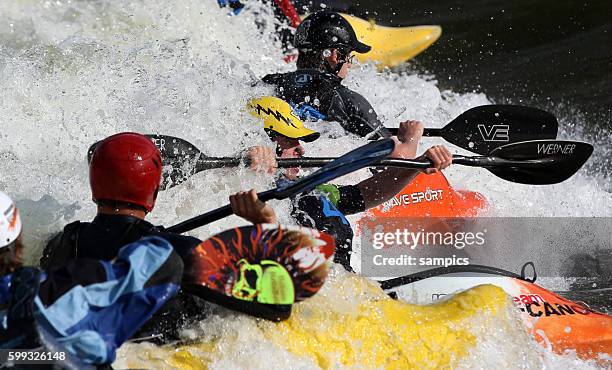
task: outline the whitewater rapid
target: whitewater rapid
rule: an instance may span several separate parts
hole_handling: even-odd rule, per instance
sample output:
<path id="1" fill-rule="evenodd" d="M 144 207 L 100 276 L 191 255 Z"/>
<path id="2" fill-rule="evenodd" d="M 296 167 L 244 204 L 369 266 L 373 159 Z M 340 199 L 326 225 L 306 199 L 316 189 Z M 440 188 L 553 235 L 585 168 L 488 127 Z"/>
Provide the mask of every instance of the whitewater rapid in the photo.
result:
<path id="1" fill-rule="evenodd" d="M 253 145 L 270 145 L 258 122 L 242 109 L 249 97 L 272 93 L 267 87 L 253 87 L 253 82 L 267 73 L 290 70 L 294 67 L 283 62 L 279 43 L 273 39 L 272 17 L 258 4 L 250 1 L 240 17 L 231 17 L 212 0 L 64 1 L 4 0 L 0 4 L 0 84 L 0 175 L 0 188 L 16 199 L 24 220 L 27 262 L 36 264 L 45 240 L 69 222 L 94 218 L 95 207 L 90 198 L 85 157 L 87 149 L 93 142 L 120 131 L 167 134 L 184 138 L 211 156 L 233 156 Z M 446 172 L 453 187 L 482 192 L 492 205 L 485 213 L 496 216 L 612 216 L 612 188 L 606 167 L 596 167 L 590 172 L 583 170 L 563 184 L 541 187 L 514 184 L 498 179 L 484 170 L 454 166 Z M 469 107 L 493 103 L 482 93 L 459 94 L 440 90 L 433 74 L 379 72 L 373 65 L 355 67 L 345 83 L 368 98 L 388 126 L 397 126 L 400 120 L 419 119 L 429 127 L 441 127 Z M 247 188 L 265 189 L 273 186 L 273 178 L 239 168 L 202 172 L 180 186 L 161 192 L 150 221 L 167 226 L 226 203 L 230 193 Z M 316 368 L 316 364 L 258 336 L 261 324 L 245 316 L 224 312 L 200 323 L 201 328 L 223 333 L 221 340 L 230 351 L 231 357 L 210 356 L 210 367 L 254 367 L 252 341 L 262 341 L 255 358 L 266 360 L 265 367 Z M 482 336 L 474 353 L 462 363 L 467 368 L 502 358 L 509 362 L 517 348 L 526 356 L 526 367 L 583 367 L 589 365 L 573 358 L 557 356 L 513 332 L 497 332 L 493 339 Z M 306 146 L 308 156 L 335 156 L 367 142 L 363 139 L 346 134 L 332 143 L 324 138 L 339 131 L 337 125 L 326 125 L 322 139 Z M 564 137 L 599 142 L 591 161 L 602 162 L 611 149 L 608 132 L 597 138 L 582 133 L 587 123 L 573 115 L 560 117 Z M 231 217 L 192 232 L 201 239 L 245 221 Z M 344 295 L 337 277 L 332 277 L 319 298 L 329 303 Z M 288 202 L 273 202 L 281 222 L 290 223 Z M 120 361 L 135 355 L 133 349 L 144 351 L 150 345 L 142 344 L 120 351 Z M 350 183 L 368 176 L 365 171 L 342 178 L 339 183 Z M 255 12 L 267 23 L 260 31 L 255 25 Z M 233 335 L 234 322 L 240 322 L 243 335 Z M 356 303 L 356 297 L 345 297 L 347 310 Z M 439 140 L 425 139 L 421 151 Z M 450 146 L 455 153 L 468 154 L 455 147 Z"/>

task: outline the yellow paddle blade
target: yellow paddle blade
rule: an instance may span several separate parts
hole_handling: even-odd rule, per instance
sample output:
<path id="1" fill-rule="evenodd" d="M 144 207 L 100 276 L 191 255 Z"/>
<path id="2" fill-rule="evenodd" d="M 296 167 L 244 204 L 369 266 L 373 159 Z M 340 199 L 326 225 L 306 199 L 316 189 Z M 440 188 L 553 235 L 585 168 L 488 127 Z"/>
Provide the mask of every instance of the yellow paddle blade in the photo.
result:
<path id="1" fill-rule="evenodd" d="M 299 139 L 307 142 L 315 140 L 321 135 L 317 132 L 305 127 L 303 123 L 294 112 L 292 107 L 286 102 L 279 98 L 271 96 L 266 96 L 252 99 L 247 103 L 247 108 L 250 114 L 263 120 L 265 129 L 290 138 Z"/>
<path id="2" fill-rule="evenodd" d="M 381 26 L 347 14 L 341 14 L 353 27 L 359 40 L 364 43 L 371 46 L 372 50 L 365 54 L 361 54 L 355 53 L 356 58 L 362 63 L 372 61 L 380 63 L 380 67 L 391 67 L 396 66 L 414 57 L 426 49 L 440 37 L 442 30 L 440 26 L 391 27 Z"/>

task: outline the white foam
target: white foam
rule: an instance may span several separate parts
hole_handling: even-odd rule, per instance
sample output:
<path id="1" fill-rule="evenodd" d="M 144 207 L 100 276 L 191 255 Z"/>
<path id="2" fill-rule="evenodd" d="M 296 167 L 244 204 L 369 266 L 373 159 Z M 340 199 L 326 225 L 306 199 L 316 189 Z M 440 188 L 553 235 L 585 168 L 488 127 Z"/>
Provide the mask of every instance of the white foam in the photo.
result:
<path id="1" fill-rule="evenodd" d="M 0 89 L 3 93 L 0 102 L 0 188 L 16 198 L 24 218 L 28 260 L 35 263 L 46 238 L 70 221 L 92 219 L 96 209 L 90 199 L 85 157 L 88 146 L 106 136 L 123 130 L 174 135 L 187 139 L 208 154 L 218 156 L 234 155 L 252 145 L 265 145 L 270 143 L 256 121 L 241 111 L 248 97 L 270 91 L 263 87 L 252 88 L 253 77 L 293 68 L 283 62 L 280 50 L 271 35 L 271 17 L 263 16 L 268 23 L 263 35 L 255 28 L 253 12 L 248 8 L 238 17 L 230 17 L 212 1 L 193 0 L 87 1 L 65 0 L 61 1 L 5 0 L 0 3 Z M 588 175 L 583 171 L 567 182 L 550 187 L 530 187 L 503 182 L 482 170 L 456 167 L 448 171 L 450 182 L 458 187 L 479 191 L 492 202 L 495 215 L 566 216 L 612 216 L 612 194 L 606 191 L 602 174 Z M 411 74 L 379 74 L 371 65 L 354 69 L 347 83 L 368 98 L 390 127 L 405 119 L 420 119 L 431 127 L 441 127 L 465 109 L 490 102 L 484 94 L 460 94 L 440 90 L 435 79 Z M 272 186 L 273 178 L 241 170 L 216 170 L 198 174 L 183 185 L 161 193 L 151 221 L 168 225 L 226 203 L 229 194 L 243 188 L 263 189 Z M 301 363 L 285 349 L 266 345 L 267 340 L 249 332 L 258 322 L 241 316 L 236 324 L 215 318 L 203 321 L 204 332 L 218 332 L 232 355 L 213 361 L 213 367 L 251 367 L 260 360 L 268 367 L 293 368 L 313 368 L 313 363 Z M 366 141 L 348 134 L 332 144 L 323 139 L 306 147 L 309 155 L 338 155 Z M 193 232 L 202 238 L 245 221 L 231 217 Z M 153 347 L 141 343 L 124 348 L 119 356 L 137 356 L 132 349 L 156 351 Z M 288 202 L 273 202 L 282 221 L 290 222 Z M 572 366 L 574 362 L 546 353 L 558 367 Z M 484 357 L 511 351 L 496 342 Z M 548 366 L 541 356 L 527 356 L 533 367 Z M 363 171 L 339 181 L 348 184 L 366 176 Z M 523 350 L 529 353 L 537 348 L 528 344 Z M 249 8 L 260 9 L 256 2 L 247 2 Z M 233 336 L 246 329 L 246 335 Z"/>

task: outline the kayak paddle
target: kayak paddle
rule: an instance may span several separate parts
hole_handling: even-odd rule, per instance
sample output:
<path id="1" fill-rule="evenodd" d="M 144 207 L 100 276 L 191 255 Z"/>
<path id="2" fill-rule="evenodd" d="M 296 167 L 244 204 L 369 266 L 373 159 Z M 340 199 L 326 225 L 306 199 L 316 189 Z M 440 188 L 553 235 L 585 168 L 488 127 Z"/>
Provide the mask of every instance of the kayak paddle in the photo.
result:
<path id="1" fill-rule="evenodd" d="M 259 199 L 264 202 L 273 199 L 279 200 L 288 198 L 297 194 L 310 191 L 317 186 L 342 176 L 366 167 L 375 162 L 379 161 L 388 155 L 393 151 L 395 143 L 391 138 L 378 141 L 372 142 L 351 151 L 332 161 L 313 173 L 287 185 L 278 187 L 274 189 L 258 193 Z M 180 233 L 186 232 L 231 215 L 233 211 L 229 205 L 217 209 L 165 229 L 169 232 Z"/>
<path id="2" fill-rule="evenodd" d="M 548 140 L 537 140 L 505 145 L 498 148 L 489 156 L 453 156 L 453 163 L 468 166 L 485 168 L 497 176 L 505 180 L 518 183 L 535 185 L 554 184 L 564 181 L 576 173 L 588 159 L 593 151 L 593 145 L 581 142 Z M 258 194 L 259 198 L 264 202 L 271 199 L 285 199 L 297 194 L 309 191 L 323 183 L 365 167 L 380 166 L 389 166 L 416 169 L 425 169 L 431 167 L 431 162 L 426 159 L 407 160 L 403 159 L 382 159 L 393 150 L 393 142 L 390 138 L 365 145 L 331 161 L 317 171 L 289 185 L 266 191 Z M 225 206 L 168 228 L 169 232 L 182 233 L 231 215 L 232 211 L 229 206 Z M 287 159 L 285 163 L 294 164 L 302 159 Z M 314 163 L 319 165 L 324 163 Z"/>
<path id="3" fill-rule="evenodd" d="M 289 226 L 259 224 L 230 229 L 213 236 L 181 255 L 185 264 L 182 286 L 182 290 L 231 309 L 269 320 L 278 321 L 286 319 L 290 316 L 292 304 L 309 298 L 316 294 L 325 282 L 335 249 L 334 239 L 330 235 L 313 229 Z"/>
<path id="4" fill-rule="evenodd" d="M 504 145 L 494 150 L 487 156 L 466 156 L 454 155 L 452 163 L 465 166 L 485 168 L 498 177 L 508 181 L 522 184 L 541 185 L 556 184 L 564 181 L 576 173 L 584 164 L 593 152 L 593 145 L 583 142 L 548 140 L 534 140 Z M 387 159 L 377 163 L 395 167 L 414 168 L 425 169 L 431 167 L 431 163 L 427 160 L 415 160 Z"/>
<path id="5" fill-rule="evenodd" d="M 434 137 L 442 137 L 447 141 L 462 148 L 478 154 L 487 155 L 499 146 L 507 144 L 532 140 L 538 140 L 557 139 L 558 122 L 555 116 L 548 112 L 535 108 L 513 105 L 485 105 L 472 108 L 464 112 L 454 119 L 443 128 L 426 128 L 423 136 Z M 398 128 L 387 128 L 394 135 L 398 134 Z"/>
<path id="6" fill-rule="evenodd" d="M 538 109 L 520 106 L 506 105 L 489 105 L 472 108 L 461 114 L 442 129 L 426 128 L 424 136 L 439 136 L 456 145 L 479 154 L 486 155 L 497 147 L 505 144 L 530 140 L 555 139 L 557 134 L 558 122 L 552 114 Z M 161 186 L 162 190 L 178 185 L 194 174 L 206 170 L 218 168 L 240 166 L 241 158 L 221 157 L 208 157 L 192 144 L 180 138 L 166 135 L 148 134 L 160 150 L 165 168 Z M 249 109 L 253 115 L 260 117 L 266 127 L 278 123 L 303 127 L 303 122 L 290 113 L 294 111 L 289 104 L 277 98 L 271 99 L 260 98 L 255 101 L 265 105 L 258 110 Z M 88 149 L 88 162 L 89 162 L 98 141 Z M 398 128 L 389 128 L 396 135 Z M 285 166 L 279 162 L 280 167 Z"/>
<path id="7" fill-rule="evenodd" d="M 528 262 L 523 267 L 520 275 L 518 274 L 494 267 L 483 265 L 467 265 L 465 266 L 453 265 L 445 267 L 440 267 L 386 280 L 378 281 L 378 282 L 383 290 L 387 290 L 392 289 L 418 281 L 429 278 L 447 274 L 468 272 L 473 273 L 490 274 L 514 278 L 526 281 L 532 283 L 536 281 L 535 268 L 532 262 Z M 534 273 L 534 277 L 527 277 L 525 273 L 526 266 L 532 266 Z"/>
<path id="8" fill-rule="evenodd" d="M 587 143 L 568 141 L 546 140 L 535 140 L 504 145 L 495 149 L 489 156 L 466 156 L 454 155 L 452 164 L 485 168 L 497 176 L 505 180 L 517 183 L 537 185 L 560 183 L 571 177 L 589 158 L 593 150 L 593 146 Z M 370 167 L 395 167 L 415 169 L 425 169 L 431 167 L 431 162 L 426 159 L 418 159 L 412 160 L 388 158 L 370 165 Z M 335 158 L 324 157 L 314 158 L 304 157 L 305 158 L 276 159 L 280 168 L 294 167 L 317 167 L 326 165 Z"/>
<path id="9" fill-rule="evenodd" d="M 586 161 L 594 150 L 590 144 L 578 142 L 547 140 L 537 140 L 505 145 L 494 150 L 490 156 L 479 157 L 453 156 L 453 164 L 485 168 L 497 176 L 508 181 L 526 184 L 552 184 L 561 182 L 572 176 Z M 238 166 L 241 162 L 241 158 L 223 157 L 206 157 L 192 144 L 180 138 L 163 135 L 146 135 L 153 140 L 160 149 L 165 164 L 169 162 L 182 165 L 165 172 L 162 181 L 162 190 L 179 184 L 195 173 L 209 169 Z M 302 157 L 304 158 L 277 159 L 279 168 L 301 167 L 305 168 L 326 166 L 337 158 L 331 157 Z M 428 168 L 430 163 L 426 160 L 384 159 L 368 166 L 371 167 L 398 167 L 418 169 Z"/>

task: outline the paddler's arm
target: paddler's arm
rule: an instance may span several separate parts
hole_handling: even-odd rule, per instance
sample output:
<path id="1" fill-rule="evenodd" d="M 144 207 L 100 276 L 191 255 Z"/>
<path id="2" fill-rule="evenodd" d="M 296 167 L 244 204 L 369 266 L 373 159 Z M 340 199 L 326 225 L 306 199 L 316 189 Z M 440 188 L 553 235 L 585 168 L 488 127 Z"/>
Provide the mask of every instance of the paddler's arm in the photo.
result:
<path id="1" fill-rule="evenodd" d="M 390 199 L 402 190 L 419 174 L 420 170 L 415 170 L 396 168 L 388 168 L 383 171 L 361 182 L 357 185 L 363 197 L 366 209 L 374 207 Z M 395 148 L 389 157 L 404 159 L 414 159 L 416 155 L 418 143 L 423 134 L 424 127 L 422 123 L 418 121 L 405 121 L 400 124 Z M 429 148 L 423 155 L 432 160 L 433 166 L 423 171 L 429 174 L 437 172 L 449 166 L 452 161 L 452 156 L 446 147 L 440 145 Z"/>
<path id="2" fill-rule="evenodd" d="M 362 137 L 366 137 L 373 140 L 381 138 L 391 137 L 391 133 L 385 128 L 371 104 L 361 95 L 343 86 L 335 90 L 321 98 L 327 102 L 329 107 L 326 112 L 328 121 L 338 121 L 346 131 Z"/>

